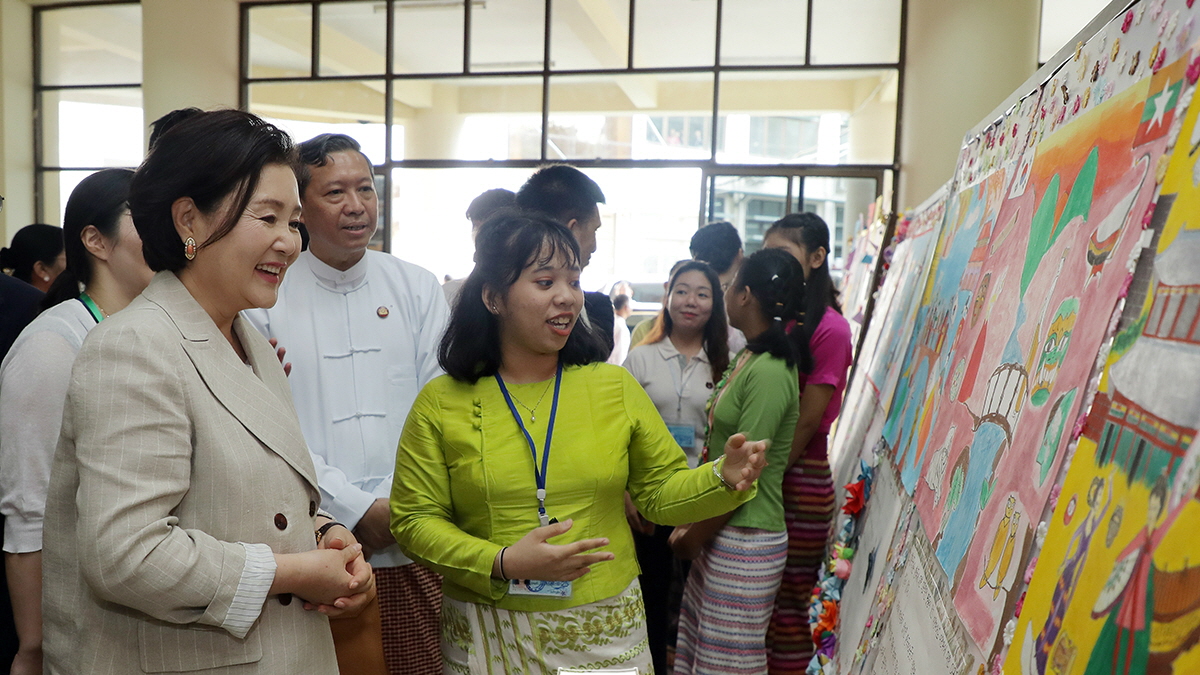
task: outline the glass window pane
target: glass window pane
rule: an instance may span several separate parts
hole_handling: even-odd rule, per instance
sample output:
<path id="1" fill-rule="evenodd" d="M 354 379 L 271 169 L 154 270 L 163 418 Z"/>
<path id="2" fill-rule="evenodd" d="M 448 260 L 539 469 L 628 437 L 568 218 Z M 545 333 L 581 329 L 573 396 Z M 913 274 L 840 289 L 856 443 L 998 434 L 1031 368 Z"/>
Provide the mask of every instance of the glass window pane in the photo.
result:
<path id="1" fill-rule="evenodd" d="M 688 245 L 698 226 L 698 210 L 702 181 L 702 170 L 698 168 L 653 168 L 649 169 L 584 169 L 585 173 L 599 184 L 606 197 L 606 203 L 599 205 L 602 225 L 597 232 L 597 250 L 581 276 L 581 283 L 585 290 L 609 291 L 617 281 L 625 280 L 633 283 L 637 302 L 642 297 L 639 290 L 667 281 L 670 269 L 676 261 L 690 257 Z"/>
<path id="2" fill-rule="evenodd" d="M 473 268 L 474 245 L 471 235 L 471 223 L 465 218 L 465 211 L 472 200 L 484 191 L 495 188 L 505 188 L 515 192 L 534 170 L 517 168 L 449 168 L 427 169 L 400 168 L 393 170 L 391 249 L 400 257 L 430 270 L 442 281 L 447 275 L 454 280 L 466 277 Z"/>
<path id="3" fill-rule="evenodd" d="M 868 225 L 876 197 L 876 180 L 872 178 L 850 178 L 819 176 L 810 176 L 803 179 L 803 211 L 818 214 L 830 228 L 830 240 L 833 250 L 829 252 L 832 270 L 842 269 L 845 255 L 851 248 L 853 239 L 857 232 Z"/>
<path id="4" fill-rule="evenodd" d="M 334 3 L 322 3 L 319 7 L 320 33 L 320 56 L 319 71 L 321 75 L 351 75 L 384 74 L 386 61 L 386 5 L 381 2 L 338 2 Z"/>
<path id="5" fill-rule="evenodd" d="M 812 64 L 895 63 L 899 61 L 899 49 L 901 0 L 812 0 L 812 43 L 811 52 Z M 870 17 L 870 21 L 864 21 L 863 17 Z"/>
<path id="6" fill-rule="evenodd" d="M 1047 62 L 1060 49 L 1068 44 L 1103 8 L 1109 4 L 1108 0 L 1041 0 L 1041 20 L 1039 54 L 1039 62 Z"/>
<path id="7" fill-rule="evenodd" d="M 771 224 L 786 214 L 786 207 L 789 178 L 785 176 L 738 176 L 716 175 L 713 184 L 713 193 L 709 202 L 712 206 L 707 221 L 724 220 L 734 224 L 742 238 L 745 254 L 749 255 L 761 249 L 764 234 Z"/>
<path id="8" fill-rule="evenodd" d="M 896 70 L 865 71 L 767 72 L 728 72 L 721 75 L 717 160 L 724 163 L 743 164 L 808 163 L 832 164 L 855 163 L 892 163 L 894 152 L 896 93 Z"/>
<path id="9" fill-rule="evenodd" d="M 477 160 L 540 159 L 542 91 L 541 77 L 471 78 L 396 80 L 394 86 L 393 159 L 446 159 Z"/>
<path id="10" fill-rule="evenodd" d="M 118 89 L 54 90 L 43 92 L 41 103 L 43 143 L 43 166 L 79 167 L 137 167 L 143 158 L 144 127 L 141 89 L 135 87 Z"/>
<path id="11" fill-rule="evenodd" d="M 394 13 L 394 72 L 401 74 L 463 72 L 464 8 L 462 1 L 451 4 L 396 2 Z"/>
<path id="12" fill-rule="evenodd" d="M 271 121 L 290 133 L 297 142 L 302 142 L 320 133 L 341 133 L 351 136 L 360 143 L 365 154 L 376 164 L 385 161 L 385 100 L 382 82 L 335 81 L 331 82 L 299 82 L 251 84 L 249 96 L 249 110 Z"/>
<path id="13" fill-rule="evenodd" d="M 473 3 L 471 17 L 471 44 L 470 67 L 472 71 L 539 71 L 543 69 L 544 57 L 544 41 L 545 5 L 544 0 L 507 0 L 503 2 Z"/>
<path id="14" fill-rule="evenodd" d="M 717 16 L 716 0 L 637 0 L 635 7 L 634 66 L 641 68 L 668 67 L 711 66 L 715 63 L 716 25 Z"/>
<path id="15" fill-rule="evenodd" d="M 723 65 L 788 65 L 804 63 L 807 13 L 807 3 L 795 0 L 740 0 L 722 3 L 721 48 L 720 60 Z"/>
<path id="16" fill-rule="evenodd" d="M 627 67 L 628 39 L 629 0 L 610 0 L 592 1 L 570 0 L 553 0 L 551 35 L 551 68 L 557 70 L 611 69 Z"/>
<path id="17" fill-rule="evenodd" d="M 711 153 L 713 75 L 703 74 L 590 76 L 552 77 L 550 89 L 550 108 L 547 158 L 551 160 L 593 158 L 616 159 L 710 159 Z"/>
<path id="18" fill-rule="evenodd" d="M 311 50 L 312 38 L 311 3 L 261 6 L 251 7 L 249 13 L 249 77 L 285 77 L 306 76 L 311 73 Z"/>
<path id="19" fill-rule="evenodd" d="M 105 84 L 138 84 L 142 81 L 141 9 L 139 4 L 120 4 L 47 10 L 39 12 L 41 31 L 41 83 L 45 85 Z"/>
<path id="20" fill-rule="evenodd" d="M 66 204 L 71 193 L 82 180 L 93 173 L 93 171 L 46 171 L 42 173 L 43 179 L 42 203 L 43 209 L 43 222 L 61 227 Z"/>

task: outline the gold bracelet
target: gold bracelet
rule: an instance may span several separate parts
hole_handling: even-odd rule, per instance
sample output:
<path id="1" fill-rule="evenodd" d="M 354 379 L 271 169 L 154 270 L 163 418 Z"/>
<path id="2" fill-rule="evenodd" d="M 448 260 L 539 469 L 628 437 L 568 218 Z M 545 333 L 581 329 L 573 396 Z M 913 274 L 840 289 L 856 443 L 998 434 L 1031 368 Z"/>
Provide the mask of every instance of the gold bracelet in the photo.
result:
<path id="1" fill-rule="evenodd" d="M 736 486 L 729 483 L 724 477 L 718 465 L 719 463 L 722 468 L 726 457 L 722 456 L 712 463 L 712 469 L 714 474 L 726 489 L 732 491 L 736 491 Z"/>

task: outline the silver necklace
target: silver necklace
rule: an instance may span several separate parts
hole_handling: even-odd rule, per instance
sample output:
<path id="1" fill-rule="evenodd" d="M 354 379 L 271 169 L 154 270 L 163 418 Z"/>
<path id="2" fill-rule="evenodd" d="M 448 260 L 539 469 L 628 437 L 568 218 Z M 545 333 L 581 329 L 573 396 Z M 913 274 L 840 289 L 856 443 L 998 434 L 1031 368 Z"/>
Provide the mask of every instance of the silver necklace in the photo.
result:
<path id="1" fill-rule="evenodd" d="M 553 384 L 553 380 L 550 380 L 547 384 L 541 396 L 532 408 L 520 401 L 510 389 L 509 393 L 511 398 L 518 404 L 530 412 L 530 423 L 536 423 L 536 415 L 535 410 L 539 407 L 545 396 L 548 392 L 551 384 Z"/>

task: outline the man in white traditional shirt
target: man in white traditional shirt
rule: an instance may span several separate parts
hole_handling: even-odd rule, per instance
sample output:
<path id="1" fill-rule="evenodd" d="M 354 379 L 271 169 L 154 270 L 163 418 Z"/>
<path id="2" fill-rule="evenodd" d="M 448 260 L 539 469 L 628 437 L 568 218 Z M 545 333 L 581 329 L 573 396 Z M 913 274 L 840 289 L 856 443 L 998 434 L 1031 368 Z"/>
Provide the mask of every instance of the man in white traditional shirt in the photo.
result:
<path id="1" fill-rule="evenodd" d="M 286 272 L 275 307 L 245 313 L 266 337 L 277 339 L 292 365 L 290 383 L 301 426 L 317 469 L 323 509 L 353 530 L 376 572 L 384 658 L 390 675 L 442 673 L 439 641 L 440 577 L 403 556 L 391 535 L 389 501 L 398 440 L 411 405 L 423 385 L 441 373 L 436 352 L 450 313 L 441 288 L 433 273 L 387 254 L 366 249 L 377 226 L 378 202 L 371 164 L 354 139 L 340 134 L 322 134 L 300 145 L 299 185 L 310 246 Z"/>

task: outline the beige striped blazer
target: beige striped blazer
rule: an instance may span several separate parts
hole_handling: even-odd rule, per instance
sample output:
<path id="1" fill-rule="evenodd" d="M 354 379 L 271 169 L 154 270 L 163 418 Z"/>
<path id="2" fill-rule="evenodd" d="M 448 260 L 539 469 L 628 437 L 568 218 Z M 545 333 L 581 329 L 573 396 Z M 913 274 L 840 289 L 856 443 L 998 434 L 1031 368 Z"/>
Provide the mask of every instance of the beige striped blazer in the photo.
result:
<path id="1" fill-rule="evenodd" d="M 46 507 L 43 561 L 44 651 L 47 674 L 88 675 L 177 672 L 335 675 L 337 668 L 327 619 L 285 596 L 268 597 L 257 620 L 243 637 L 234 636 L 226 624 L 240 582 L 247 553 L 241 543 L 267 543 L 276 554 L 314 549 L 314 516 L 320 499 L 312 462 L 300 431 L 286 379 L 269 343 L 239 316 L 233 324 L 251 363 L 244 365 L 212 321 L 173 273 L 162 271 L 130 306 L 90 332 L 74 364 Z"/>

